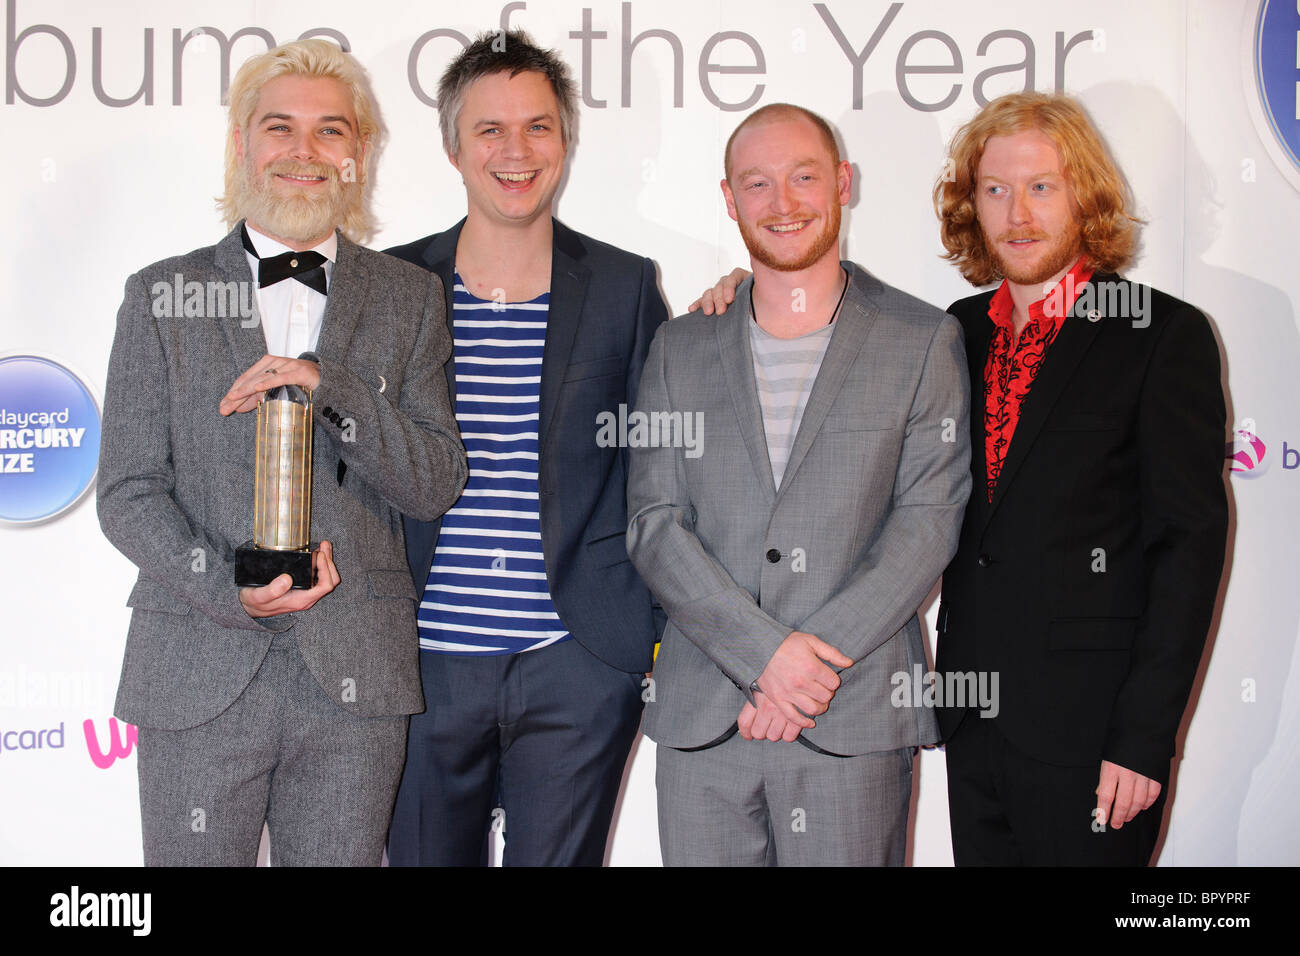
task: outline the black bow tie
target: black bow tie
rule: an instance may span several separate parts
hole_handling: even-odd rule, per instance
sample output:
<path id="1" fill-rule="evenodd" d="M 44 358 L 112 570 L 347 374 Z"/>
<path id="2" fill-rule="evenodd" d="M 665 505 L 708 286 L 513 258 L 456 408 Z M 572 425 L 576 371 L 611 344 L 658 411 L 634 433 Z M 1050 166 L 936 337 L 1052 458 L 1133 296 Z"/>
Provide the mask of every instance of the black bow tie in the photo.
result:
<path id="1" fill-rule="evenodd" d="M 291 277 L 322 294 L 327 295 L 327 281 L 323 265 L 327 260 L 323 255 L 315 251 L 295 252 L 291 251 L 274 256 L 263 258 L 258 255 L 245 227 L 241 230 L 244 249 L 258 260 L 258 277 L 259 287 L 264 288 Z"/>

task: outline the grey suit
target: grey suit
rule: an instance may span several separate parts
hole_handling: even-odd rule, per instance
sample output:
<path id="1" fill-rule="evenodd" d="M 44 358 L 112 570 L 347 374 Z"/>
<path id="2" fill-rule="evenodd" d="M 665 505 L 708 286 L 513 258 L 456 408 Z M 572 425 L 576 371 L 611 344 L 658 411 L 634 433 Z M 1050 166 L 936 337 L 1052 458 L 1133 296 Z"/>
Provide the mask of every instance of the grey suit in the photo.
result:
<path id="1" fill-rule="evenodd" d="M 253 682 L 274 643 L 291 651 L 327 700 L 354 719 L 400 718 L 423 709 L 415 640 L 414 593 L 405 562 L 401 514 L 434 518 L 456 499 L 468 475 L 442 369 L 450 351 L 440 281 L 423 271 L 340 238 L 317 354 L 322 378 L 314 395 L 315 439 L 311 534 L 332 542 L 341 584 L 308 611 L 257 620 L 246 615 L 234 584 L 233 550 L 251 536 L 254 414 L 219 415 L 218 403 L 236 377 L 267 352 L 262 328 L 238 318 L 157 318 L 154 299 L 177 282 L 250 282 L 250 272 L 237 228 L 219 244 L 149 266 L 128 279 L 109 366 L 98 489 L 99 516 L 105 535 L 141 569 L 128 603 L 133 610 L 115 713 L 140 727 L 175 733 L 204 725 L 227 712 Z M 213 757 L 196 752 L 190 767 L 158 768 L 181 778 L 196 774 Z"/>
<path id="2" fill-rule="evenodd" d="M 643 730 L 663 748 L 684 750 L 741 745 L 727 739 L 754 683 L 781 642 L 795 629 L 817 635 L 854 660 L 828 710 L 802 738 L 812 747 L 845 757 L 904 750 L 939 737 L 931 708 L 892 706 L 893 678 L 926 661 L 917 609 L 953 553 L 969 488 L 968 388 L 960 327 L 944 313 L 883 283 L 848 261 L 849 284 L 841 312 L 806 406 L 781 486 L 774 488 L 749 343 L 749 281 L 741 285 L 732 307 L 721 317 L 684 316 L 663 326 L 649 350 L 637 410 L 703 413 L 703 454 L 691 459 L 675 448 L 633 448 L 629 488 L 629 556 L 670 617 L 654 672 L 654 700 L 646 706 Z M 752 747 L 797 748 L 799 744 L 755 743 Z"/>

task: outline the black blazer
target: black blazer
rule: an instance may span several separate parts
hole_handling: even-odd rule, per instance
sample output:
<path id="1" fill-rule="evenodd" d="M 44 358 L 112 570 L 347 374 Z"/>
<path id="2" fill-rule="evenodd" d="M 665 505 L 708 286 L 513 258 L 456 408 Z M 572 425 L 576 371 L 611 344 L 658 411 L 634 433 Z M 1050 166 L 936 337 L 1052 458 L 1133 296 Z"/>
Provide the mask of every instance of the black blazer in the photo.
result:
<path id="1" fill-rule="evenodd" d="M 1013 745 L 1040 761 L 1063 766 L 1094 765 L 1105 759 L 1165 783 L 1177 730 L 1205 642 L 1224 562 L 1227 524 L 1224 460 L 1226 417 L 1216 343 L 1206 318 L 1186 302 L 1104 273 L 1089 282 L 1049 350 L 1027 398 L 991 503 L 986 495 L 983 374 L 992 331 L 988 292 L 956 302 L 948 309 L 964 326 L 972 384 L 972 492 L 956 555 L 943 576 L 936 669 L 945 672 L 998 672 L 998 727 Z M 949 739 L 966 711 L 951 706 L 939 709 L 941 731 Z"/>
<path id="2" fill-rule="evenodd" d="M 550 594 L 564 627 L 589 651 L 611 666 L 627 672 L 648 671 L 664 619 L 626 553 L 628 449 L 596 445 L 599 412 L 618 413 L 620 403 L 633 407 L 646 354 L 659 324 L 668 318 L 652 262 L 577 233 L 554 220 L 550 303 L 541 377 L 539 439 L 539 502 L 542 544 Z M 449 329 L 453 321 L 452 296 L 454 257 L 464 219 L 453 228 L 386 252 L 436 273 L 444 284 Z M 441 523 L 404 517 L 408 562 L 418 594 L 423 594 Z M 444 367 L 455 408 L 454 355 Z"/>

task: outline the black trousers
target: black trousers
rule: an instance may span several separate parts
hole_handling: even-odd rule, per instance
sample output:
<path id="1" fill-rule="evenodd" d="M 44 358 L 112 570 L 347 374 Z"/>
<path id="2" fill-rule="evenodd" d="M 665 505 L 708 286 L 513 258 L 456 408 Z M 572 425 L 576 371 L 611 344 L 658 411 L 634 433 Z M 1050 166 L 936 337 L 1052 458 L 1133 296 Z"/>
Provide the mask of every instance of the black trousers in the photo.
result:
<path id="1" fill-rule="evenodd" d="M 977 711 L 968 712 L 946 747 L 950 824 L 956 866 L 1147 866 L 1156 842 L 1165 805 L 1164 789 L 1155 803 L 1118 829 L 1099 824 L 1094 813 L 1100 766 L 1060 767 L 1038 761 L 1017 750 L 997 728 L 997 719 L 982 718 Z"/>
<path id="2" fill-rule="evenodd" d="M 504 864 L 510 866 L 601 866 L 623 770 L 640 722 L 643 674 L 622 672 L 602 663 L 573 638 L 552 646 L 513 655 L 479 656 L 420 653 L 426 712 L 411 717 L 405 768 L 389 833 L 388 858 L 393 866 L 486 866 L 490 827 L 504 819 Z"/>

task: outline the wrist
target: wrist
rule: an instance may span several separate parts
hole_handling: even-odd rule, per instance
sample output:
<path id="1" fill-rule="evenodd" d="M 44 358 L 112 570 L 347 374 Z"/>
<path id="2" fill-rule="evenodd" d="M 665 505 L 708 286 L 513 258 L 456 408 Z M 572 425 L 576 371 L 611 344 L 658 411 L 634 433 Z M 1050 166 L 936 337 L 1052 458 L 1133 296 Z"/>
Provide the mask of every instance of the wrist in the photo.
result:
<path id="1" fill-rule="evenodd" d="M 299 357 L 300 360 L 306 362 L 309 366 L 307 372 L 311 381 L 305 386 L 314 392 L 319 387 L 321 376 L 321 371 L 319 357 L 313 352 L 304 352 Z"/>

